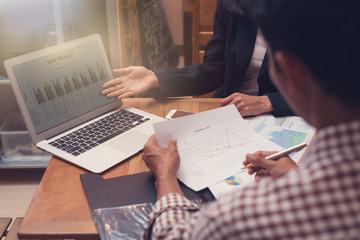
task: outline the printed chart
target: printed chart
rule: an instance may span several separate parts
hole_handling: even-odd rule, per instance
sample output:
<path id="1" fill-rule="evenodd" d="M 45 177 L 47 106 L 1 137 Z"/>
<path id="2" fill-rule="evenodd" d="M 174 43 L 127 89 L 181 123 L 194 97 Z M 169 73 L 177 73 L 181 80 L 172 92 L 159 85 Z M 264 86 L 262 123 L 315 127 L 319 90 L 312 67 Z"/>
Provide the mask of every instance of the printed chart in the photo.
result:
<path id="1" fill-rule="evenodd" d="M 302 118 L 298 117 L 286 117 L 276 118 L 271 115 L 263 115 L 251 119 L 247 121 L 250 127 L 254 128 L 256 132 L 270 141 L 284 148 L 288 148 L 301 143 L 305 142 L 309 144 L 315 133 L 315 129 L 306 123 Z M 306 148 L 298 152 L 295 152 L 289 155 L 294 161 L 298 163 L 306 149 Z"/>
<path id="2" fill-rule="evenodd" d="M 184 184 L 197 191 L 223 180 L 239 172 L 242 166 L 246 154 L 255 152 L 259 150 L 281 150 L 282 148 L 257 134 L 254 130 L 250 129 L 244 120 L 243 120 L 234 105 L 224 107 L 197 114 L 195 114 L 182 118 L 175 119 L 170 121 L 154 124 L 154 129 L 159 145 L 166 146 L 170 139 L 177 139 L 177 145 L 181 161 L 178 173 L 178 177 Z"/>
<path id="3" fill-rule="evenodd" d="M 254 175 L 249 175 L 246 171 L 242 171 L 242 172 L 218 182 L 210 186 L 209 187 L 210 190 L 214 196 L 214 197 L 218 199 L 221 195 L 228 193 L 252 184 L 256 182 L 255 181 Z"/>
<path id="4" fill-rule="evenodd" d="M 242 178 L 238 176 L 233 176 L 231 177 L 230 177 L 224 180 L 228 185 L 235 186 L 241 185 L 243 182 Z"/>
<path id="5" fill-rule="evenodd" d="M 255 117 L 246 119 L 246 122 L 250 128 L 273 143 L 284 148 L 288 148 L 301 143 L 305 142 L 309 144 L 315 132 L 315 129 L 309 125 L 300 117 L 286 117 L 276 118 L 271 115 L 262 115 Z M 227 193 L 251 184 L 255 182 L 254 176 L 247 173 L 247 171 L 243 171 L 212 185 L 209 188 L 214 196 L 218 198 L 223 194 Z M 306 149 L 290 154 L 290 157 L 296 162 L 298 162 Z"/>

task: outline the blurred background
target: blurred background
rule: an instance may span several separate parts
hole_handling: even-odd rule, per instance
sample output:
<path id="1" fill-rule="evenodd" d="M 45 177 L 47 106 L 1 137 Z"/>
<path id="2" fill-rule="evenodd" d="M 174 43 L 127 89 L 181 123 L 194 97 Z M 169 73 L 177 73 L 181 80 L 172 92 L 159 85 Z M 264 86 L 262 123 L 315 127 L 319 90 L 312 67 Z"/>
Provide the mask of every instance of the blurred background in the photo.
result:
<path id="1" fill-rule="evenodd" d="M 112 68 L 130 65 L 146 65 L 152 68 L 176 67 L 191 63 L 192 0 L 0 0 L 0 144 L 0 192 L 5 194 L 0 194 L 0 217 L 23 217 L 45 169 L 50 157 L 38 152 L 32 144 L 21 118 L 20 112 L 13 93 L 3 65 L 5 60 L 63 42 L 82 37 L 98 32 L 101 36 Z M 156 52 L 149 52 L 154 47 L 148 43 L 143 35 L 144 31 L 156 37 L 158 41 L 156 46 L 161 48 Z M 151 54 L 159 54 L 163 54 L 158 62 L 150 62 Z M 162 51 L 161 47 L 170 43 L 171 50 Z M 150 20 L 158 24 L 145 25 Z M 185 54 L 188 60 L 184 61 Z M 4 147 L 7 153 L 5 158 Z"/>
<path id="2" fill-rule="evenodd" d="M 191 4 L 191 0 L 10 0 L 0 0 L 0 134 L 0 167 L 22 166 L 33 165 L 28 161 L 24 162 L 21 153 L 26 152 L 30 154 L 34 151 L 35 157 L 30 159 L 42 159 L 28 137 L 25 127 L 22 123 L 21 115 L 4 68 L 4 60 L 78 38 L 97 33 L 101 35 L 112 69 L 134 65 L 143 65 L 150 69 L 174 68 L 184 65 L 184 2 Z M 10 153 L 15 155 L 8 162 Z M 191 24 L 189 24 L 187 32 L 191 32 Z M 37 166 L 40 161 L 35 161 Z M 48 163 L 44 160 L 43 165 Z M 11 150 L 6 148 L 12 146 Z"/>
<path id="3" fill-rule="evenodd" d="M 99 33 L 102 38 L 113 68 L 120 67 L 121 64 L 119 55 L 121 46 L 119 46 L 120 37 L 119 25 L 125 28 L 127 24 L 131 24 L 127 20 L 130 11 L 126 12 L 126 8 L 134 2 L 138 5 L 134 7 L 142 9 L 142 6 L 147 5 L 147 9 L 163 7 L 165 18 L 156 20 L 164 22 L 168 27 L 163 30 L 162 35 L 170 34 L 172 42 L 177 49 L 181 49 L 184 43 L 183 38 L 183 0 L 76 0 L 0 0 L 0 75 L 0 79 L 4 79 L 6 74 L 2 63 L 6 59 L 37 50 L 41 48 L 95 33 Z M 119 9 L 119 5 L 123 8 L 123 12 Z"/>

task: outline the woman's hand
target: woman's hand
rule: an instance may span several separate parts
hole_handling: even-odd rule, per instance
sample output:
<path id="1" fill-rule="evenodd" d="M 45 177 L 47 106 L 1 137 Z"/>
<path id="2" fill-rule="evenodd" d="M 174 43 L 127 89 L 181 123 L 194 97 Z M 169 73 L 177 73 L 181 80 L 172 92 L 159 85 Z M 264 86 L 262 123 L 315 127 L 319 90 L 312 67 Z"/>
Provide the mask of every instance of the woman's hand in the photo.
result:
<path id="1" fill-rule="evenodd" d="M 234 104 L 242 116 L 253 116 L 273 111 L 273 108 L 271 103 L 268 97 L 266 96 L 253 96 L 240 93 L 235 93 L 225 98 L 220 102 L 222 106 Z"/>
<path id="2" fill-rule="evenodd" d="M 149 70 L 144 67 L 136 66 L 120 69 L 115 69 L 114 73 L 120 77 L 110 80 L 103 85 L 104 91 L 103 89 L 102 94 L 107 96 L 109 98 L 115 97 L 121 99 L 128 97 L 134 96 L 138 96 L 143 93 L 152 88 L 158 87 L 159 85 L 158 80 L 156 76 L 153 72 Z"/>

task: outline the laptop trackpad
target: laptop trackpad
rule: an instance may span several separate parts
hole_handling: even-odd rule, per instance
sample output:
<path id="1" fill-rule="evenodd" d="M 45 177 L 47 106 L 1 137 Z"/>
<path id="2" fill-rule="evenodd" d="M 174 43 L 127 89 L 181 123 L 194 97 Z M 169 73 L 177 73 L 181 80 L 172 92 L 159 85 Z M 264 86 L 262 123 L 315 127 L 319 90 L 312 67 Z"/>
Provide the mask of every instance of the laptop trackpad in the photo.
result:
<path id="1" fill-rule="evenodd" d="M 139 132 L 134 131 L 130 132 L 124 136 L 116 140 L 111 142 L 107 145 L 119 151 L 126 153 L 132 153 L 140 151 L 148 140 L 149 136 L 141 133 Z"/>

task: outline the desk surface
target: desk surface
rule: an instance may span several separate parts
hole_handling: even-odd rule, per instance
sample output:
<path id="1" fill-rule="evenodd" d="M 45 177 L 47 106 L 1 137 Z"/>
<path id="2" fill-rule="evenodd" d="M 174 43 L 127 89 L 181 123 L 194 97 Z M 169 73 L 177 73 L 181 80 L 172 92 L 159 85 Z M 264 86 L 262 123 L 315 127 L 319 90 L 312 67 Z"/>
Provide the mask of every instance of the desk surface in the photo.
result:
<path id="1" fill-rule="evenodd" d="M 46 170 L 38 188 L 34 196 L 23 221 L 19 233 L 19 239 L 49 239 L 60 238 L 83 239 L 99 239 L 89 206 L 80 181 L 80 174 L 86 173 L 87 171 L 65 162 L 56 158 L 52 158 Z M 172 109 L 179 109 L 188 111 L 199 112 L 215 108 L 220 106 L 220 99 L 185 98 L 173 99 L 162 101 L 156 101 L 152 99 L 131 98 L 123 101 L 125 105 L 137 108 L 157 115 L 163 117 Z M 102 174 L 103 178 L 109 178 L 148 171 L 148 169 L 141 159 L 141 152 L 128 159 Z"/>

